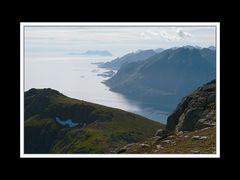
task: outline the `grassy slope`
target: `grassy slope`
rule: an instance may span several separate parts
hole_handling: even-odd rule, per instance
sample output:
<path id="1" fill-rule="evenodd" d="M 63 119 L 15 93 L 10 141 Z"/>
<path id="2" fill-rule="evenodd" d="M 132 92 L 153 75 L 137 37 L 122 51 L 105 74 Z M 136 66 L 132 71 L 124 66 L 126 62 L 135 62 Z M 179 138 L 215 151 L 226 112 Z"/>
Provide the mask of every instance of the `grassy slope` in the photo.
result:
<path id="1" fill-rule="evenodd" d="M 190 132 L 178 133 L 170 136 L 164 139 L 159 140 L 157 137 L 150 138 L 141 143 L 138 143 L 132 144 L 130 148 L 125 152 L 123 153 L 136 154 L 140 153 L 142 154 L 146 153 L 153 154 L 191 154 L 195 153 L 208 154 L 214 154 L 216 151 L 216 129 L 217 128 L 213 127 L 211 128 L 207 128 Z M 208 138 L 205 140 L 193 139 L 194 136 L 205 136 Z M 146 144 L 150 146 L 144 146 L 144 148 L 141 144 Z"/>
<path id="2" fill-rule="evenodd" d="M 97 120 L 82 128 L 78 127 L 72 128 L 63 127 L 55 122 L 54 117 L 43 117 L 37 114 L 25 120 L 25 147 L 27 153 L 108 153 L 117 148 L 129 143 L 142 141 L 146 138 L 151 137 L 158 128 L 164 128 L 162 124 L 149 120 L 140 116 L 117 109 L 107 107 L 74 99 L 59 95 L 55 96 L 50 96 L 50 104 L 59 105 L 66 107 L 73 105 L 78 105 L 79 108 L 89 106 L 94 107 L 91 113 L 96 114 Z"/>
<path id="3" fill-rule="evenodd" d="M 92 153 L 103 153 L 107 151 L 109 152 L 115 149 L 120 146 L 130 143 L 134 142 L 138 142 L 145 139 L 147 137 L 151 137 L 156 130 L 162 126 L 157 123 L 153 122 L 149 122 L 142 118 L 138 118 L 130 117 L 122 112 L 116 112 L 112 120 L 110 121 L 99 122 L 97 121 L 91 124 L 86 127 L 81 129 L 77 128 L 74 130 L 68 131 L 66 136 L 57 144 L 52 148 L 51 152 L 59 152 L 63 153 L 65 152 L 69 153 L 73 152 Z M 66 146 L 63 145 L 66 144 Z"/>

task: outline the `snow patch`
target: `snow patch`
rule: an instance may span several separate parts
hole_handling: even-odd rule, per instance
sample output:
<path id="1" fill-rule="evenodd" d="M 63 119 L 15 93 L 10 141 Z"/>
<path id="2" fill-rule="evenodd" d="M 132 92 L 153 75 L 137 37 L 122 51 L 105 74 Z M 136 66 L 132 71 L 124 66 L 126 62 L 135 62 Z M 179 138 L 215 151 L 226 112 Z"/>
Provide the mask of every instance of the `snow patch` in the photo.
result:
<path id="1" fill-rule="evenodd" d="M 70 128 L 75 127 L 80 123 L 75 123 L 70 119 L 63 121 L 65 120 L 62 120 L 58 117 L 55 118 L 56 122 L 57 122 L 62 125 L 64 125 L 62 126 L 68 125 Z"/>

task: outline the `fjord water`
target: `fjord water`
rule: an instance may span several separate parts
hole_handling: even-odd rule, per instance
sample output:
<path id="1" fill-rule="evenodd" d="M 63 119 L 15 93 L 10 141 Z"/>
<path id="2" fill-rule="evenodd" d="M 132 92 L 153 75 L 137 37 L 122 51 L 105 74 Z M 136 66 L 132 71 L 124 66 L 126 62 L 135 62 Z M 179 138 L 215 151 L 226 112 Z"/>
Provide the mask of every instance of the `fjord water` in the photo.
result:
<path id="1" fill-rule="evenodd" d="M 108 87 L 101 82 L 109 78 L 97 75 L 107 71 L 106 69 L 98 68 L 96 64 L 92 64 L 98 62 L 105 62 L 114 59 L 114 57 L 85 56 L 78 56 L 62 54 L 63 55 L 31 56 L 26 56 L 24 65 L 25 69 L 25 91 L 26 91 L 32 88 L 51 88 L 57 90 L 67 96 L 74 98 L 107 106 L 121 109 L 141 115 L 153 120 L 160 121 L 158 122 L 166 123 L 167 114 L 162 114 L 161 110 L 152 109 L 152 108 L 140 107 L 137 102 L 131 101 L 122 95 L 121 94 L 110 91 Z"/>

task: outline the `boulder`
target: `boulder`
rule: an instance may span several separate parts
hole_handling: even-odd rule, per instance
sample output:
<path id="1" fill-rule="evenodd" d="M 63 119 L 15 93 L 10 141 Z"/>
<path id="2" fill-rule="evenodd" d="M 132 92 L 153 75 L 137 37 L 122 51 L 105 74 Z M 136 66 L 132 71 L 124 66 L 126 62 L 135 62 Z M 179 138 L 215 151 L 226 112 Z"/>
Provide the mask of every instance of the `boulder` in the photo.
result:
<path id="1" fill-rule="evenodd" d="M 171 143 L 171 140 L 163 140 L 162 143 L 166 143 L 167 144 Z"/>
<path id="2" fill-rule="evenodd" d="M 208 136 L 193 136 L 192 139 L 195 140 L 207 140 L 208 138 Z"/>
<path id="3" fill-rule="evenodd" d="M 194 129 L 194 126 L 199 119 L 200 119 L 202 112 L 202 110 L 200 109 L 195 108 L 191 108 L 189 109 L 183 114 L 182 115 L 179 119 L 179 123 L 177 124 L 176 129 L 178 131 L 190 131 Z"/>
<path id="4" fill-rule="evenodd" d="M 198 139 L 201 140 L 207 140 L 209 138 L 206 136 L 202 136 Z"/>
<path id="5" fill-rule="evenodd" d="M 143 143 L 139 145 L 143 148 L 148 147 L 150 147 L 150 145 Z"/>
<path id="6" fill-rule="evenodd" d="M 162 145 L 156 145 L 156 148 L 159 149 L 163 149 Z"/>
<path id="7" fill-rule="evenodd" d="M 208 97 L 207 102 L 210 103 L 215 103 L 216 99 L 216 94 L 214 92 L 212 95 L 211 93 Z"/>
<path id="8" fill-rule="evenodd" d="M 200 136 L 194 136 L 190 139 L 197 140 L 201 139 L 200 138 Z"/>
<path id="9" fill-rule="evenodd" d="M 216 126 L 216 121 L 214 120 L 204 118 L 199 120 L 198 121 L 195 125 L 195 129 L 200 129 L 208 127 L 212 127 Z"/>

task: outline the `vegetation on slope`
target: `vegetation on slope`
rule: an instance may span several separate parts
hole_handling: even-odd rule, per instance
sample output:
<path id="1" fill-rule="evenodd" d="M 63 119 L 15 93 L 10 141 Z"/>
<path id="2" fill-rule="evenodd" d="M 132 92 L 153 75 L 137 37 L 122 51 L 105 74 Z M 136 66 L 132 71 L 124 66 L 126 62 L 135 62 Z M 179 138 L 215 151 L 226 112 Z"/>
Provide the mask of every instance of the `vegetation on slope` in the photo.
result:
<path id="1" fill-rule="evenodd" d="M 216 152 L 216 128 L 214 127 L 208 127 L 203 129 L 190 132 L 185 131 L 185 132 L 181 131 L 177 133 L 175 133 L 165 138 L 162 138 L 158 136 L 153 137 L 146 140 L 141 143 L 136 143 L 130 144 L 126 146 L 123 148 L 119 149 L 119 153 L 134 154 L 147 154 L 145 153 L 154 154 L 215 154 Z"/>
<path id="2" fill-rule="evenodd" d="M 152 136 L 157 129 L 165 127 L 163 125 L 140 116 L 117 109 L 107 107 L 91 103 L 70 98 L 52 89 L 31 89 L 25 93 L 25 125 L 24 129 L 25 141 L 25 153 L 109 153 L 113 150 L 129 143 L 138 142 Z M 61 117 L 74 120 L 74 122 L 78 123 L 78 126 L 71 128 L 57 123 L 55 119 L 57 117 Z"/>
<path id="3" fill-rule="evenodd" d="M 169 49 L 150 57 L 144 61 L 131 63 L 123 64 L 117 73 L 111 78 L 105 81 L 105 84 L 109 86 L 112 91 L 122 93 L 130 99 L 136 100 L 144 105 L 146 105 L 170 112 L 173 111 L 180 99 L 190 93 L 199 86 L 215 78 L 215 74 L 216 70 L 215 66 L 216 56 L 216 52 L 208 49 L 198 49 L 178 48 L 176 49 Z"/>

